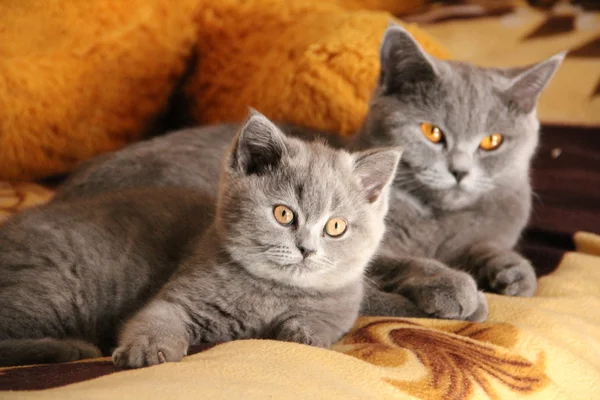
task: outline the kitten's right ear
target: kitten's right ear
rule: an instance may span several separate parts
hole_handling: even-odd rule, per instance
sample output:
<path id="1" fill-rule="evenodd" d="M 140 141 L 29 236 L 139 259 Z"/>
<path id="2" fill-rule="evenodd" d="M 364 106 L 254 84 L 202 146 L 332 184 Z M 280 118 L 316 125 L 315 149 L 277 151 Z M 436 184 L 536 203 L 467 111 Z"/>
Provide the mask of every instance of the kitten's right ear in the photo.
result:
<path id="1" fill-rule="evenodd" d="M 239 132 L 234 141 L 230 162 L 231 168 L 235 171 L 246 175 L 255 174 L 260 174 L 278 165 L 283 155 L 286 151 L 285 138 L 276 125 L 263 115 L 255 110 L 251 109 L 249 117 Z"/>
<path id="2" fill-rule="evenodd" d="M 401 148 L 384 148 L 382 149 L 374 149 L 365 151 L 358 153 L 355 163 L 355 172 L 358 176 L 363 189 L 365 192 L 367 200 L 371 203 L 375 202 L 393 181 L 396 173 L 396 169 L 402 153 Z"/>
<path id="3" fill-rule="evenodd" d="M 420 45 L 407 30 L 394 22 L 390 22 L 385 32 L 380 49 L 380 61 L 381 65 L 379 83 L 383 93 L 401 92 L 412 83 L 422 81 L 433 81 L 437 75 L 437 71 L 434 59 L 426 53 Z"/>

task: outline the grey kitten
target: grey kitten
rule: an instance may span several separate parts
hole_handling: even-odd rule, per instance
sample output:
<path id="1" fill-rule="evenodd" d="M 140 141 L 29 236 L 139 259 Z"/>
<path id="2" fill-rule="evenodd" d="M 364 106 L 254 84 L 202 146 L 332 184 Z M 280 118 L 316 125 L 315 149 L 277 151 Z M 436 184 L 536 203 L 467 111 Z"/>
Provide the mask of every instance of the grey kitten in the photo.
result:
<path id="1" fill-rule="evenodd" d="M 406 148 L 391 193 L 388 232 L 369 273 L 383 291 L 371 287 L 362 312 L 368 315 L 395 315 L 406 302 L 403 298 L 389 294 L 401 294 L 411 299 L 417 306 L 414 316 L 483 320 L 487 313 L 487 303 L 478 288 L 508 295 L 531 296 L 537 287 L 535 273 L 531 264 L 513 249 L 528 219 L 531 207 L 530 162 L 537 146 L 539 125 L 535 110 L 537 100 L 564 58 L 563 53 L 530 67 L 506 69 L 480 68 L 462 62 L 437 60 L 426 54 L 409 33 L 399 26 L 391 24 L 386 30 L 380 50 L 381 64 L 380 78 L 362 129 L 346 144 L 339 137 L 325 135 L 332 145 L 364 148 L 378 146 L 400 145 Z M 235 134 L 235 125 L 221 125 L 182 131 L 131 146 L 123 150 L 88 162 L 66 182 L 58 192 L 56 200 L 96 194 L 125 187 L 182 186 L 208 195 L 217 192 L 216 173 L 219 155 L 225 153 L 228 140 Z M 316 132 L 292 126 L 281 127 L 298 136 L 314 136 Z"/>
<path id="2" fill-rule="evenodd" d="M 0 365 L 77 360 L 109 352 L 119 336 L 113 359 L 118 366 L 137 367 L 182 359 L 191 344 L 260 337 L 327 347 L 349 330 L 357 317 L 363 295 L 364 270 L 383 237 L 389 190 L 400 155 L 397 149 L 383 149 L 354 153 L 333 149 L 319 142 L 309 143 L 286 137 L 265 117 L 255 112 L 239 132 L 224 162 L 218 201 L 186 189 L 156 188 L 123 191 L 87 198 L 58 202 L 16 215 L 0 228 Z"/>

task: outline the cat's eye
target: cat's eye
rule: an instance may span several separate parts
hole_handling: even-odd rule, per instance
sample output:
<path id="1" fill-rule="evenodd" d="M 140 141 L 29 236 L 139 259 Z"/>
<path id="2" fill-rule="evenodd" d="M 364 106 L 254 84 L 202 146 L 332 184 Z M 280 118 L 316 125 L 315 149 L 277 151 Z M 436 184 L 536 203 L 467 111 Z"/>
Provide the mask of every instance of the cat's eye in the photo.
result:
<path id="1" fill-rule="evenodd" d="M 480 144 L 480 148 L 485 151 L 491 151 L 497 149 L 503 143 L 504 139 L 503 135 L 497 133 L 485 137 L 481 140 Z"/>
<path id="2" fill-rule="evenodd" d="M 282 225 L 287 226 L 291 225 L 294 221 L 295 216 L 293 211 L 288 207 L 283 205 L 279 205 L 274 207 L 273 212 L 274 216 L 278 223 Z"/>
<path id="3" fill-rule="evenodd" d="M 347 229 L 347 225 L 346 221 L 340 218 L 333 218 L 328 220 L 325 226 L 325 232 L 328 236 L 333 237 L 339 237 L 345 233 Z"/>
<path id="4" fill-rule="evenodd" d="M 438 127 L 429 123 L 422 123 L 420 127 L 423 134 L 430 142 L 435 143 L 441 143 L 444 139 L 444 135 L 441 129 Z"/>

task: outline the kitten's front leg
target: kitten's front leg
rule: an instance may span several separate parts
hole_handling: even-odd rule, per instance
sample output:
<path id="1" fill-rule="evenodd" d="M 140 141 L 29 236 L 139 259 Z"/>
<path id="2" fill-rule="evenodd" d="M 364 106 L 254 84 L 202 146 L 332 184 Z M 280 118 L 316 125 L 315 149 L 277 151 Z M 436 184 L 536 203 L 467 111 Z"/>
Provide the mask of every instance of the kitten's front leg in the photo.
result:
<path id="1" fill-rule="evenodd" d="M 414 303 L 404 296 L 397 293 L 384 292 L 370 282 L 365 283 L 365 291 L 361 305 L 360 314 L 364 316 L 408 317 L 415 318 L 421 317 L 425 318 L 429 316 Z"/>
<path id="2" fill-rule="evenodd" d="M 488 311 L 487 302 L 483 294 L 478 291 L 476 282 L 468 273 L 452 269 L 436 260 L 427 258 L 395 257 L 380 256 L 374 260 L 368 275 L 386 292 L 400 294 L 411 300 L 421 312 L 413 317 L 422 317 L 424 312 L 429 317 L 448 319 L 459 319 L 475 321 L 485 320 Z M 376 293 L 370 301 L 378 301 Z"/>
<path id="3" fill-rule="evenodd" d="M 473 274 L 477 279 L 479 286 L 486 290 L 501 294 L 513 296 L 523 296 L 528 297 L 533 295 L 537 286 L 536 273 L 531 263 L 518 253 L 510 249 L 502 249 L 493 245 L 485 244 L 481 244 L 470 249 L 466 263 L 465 261 L 466 266 Z"/>
<path id="4" fill-rule="evenodd" d="M 187 353 L 189 345 L 190 336 L 186 329 L 186 322 L 190 318 L 180 305 L 157 298 L 126 323 L 120 337 L 119 346 L 114 352 L 112 356 L 114 364 L 120 367 L 137 368 L 167 362 L 173 362 L 180 361 Z"/>

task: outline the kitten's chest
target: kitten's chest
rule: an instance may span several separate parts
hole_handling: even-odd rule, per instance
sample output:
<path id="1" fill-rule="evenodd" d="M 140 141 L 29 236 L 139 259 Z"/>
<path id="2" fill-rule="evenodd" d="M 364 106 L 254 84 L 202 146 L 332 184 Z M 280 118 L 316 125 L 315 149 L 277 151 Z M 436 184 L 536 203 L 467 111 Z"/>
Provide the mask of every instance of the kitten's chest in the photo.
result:
<path id="1" fill-rule="evenodd" d="M 228 313 L 233 317 L 241 321 L 245 331 L 242 336 L 247 337 L 256 337 L 275 321 L 282 317 L 280 316 L 301 308 L 302 300 L 281 292 L 280 288 L 272 288 L 259 282 L 250 282 L 246 281 L 243 286 L 233 285 L 230 283 L 221 293 L 220 300 L 221 304 L 227 304 Z"/>

